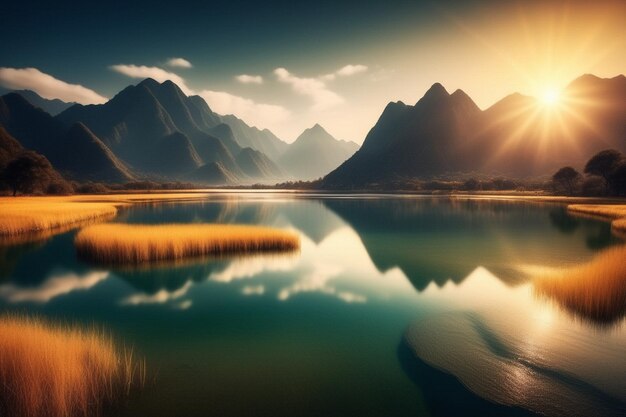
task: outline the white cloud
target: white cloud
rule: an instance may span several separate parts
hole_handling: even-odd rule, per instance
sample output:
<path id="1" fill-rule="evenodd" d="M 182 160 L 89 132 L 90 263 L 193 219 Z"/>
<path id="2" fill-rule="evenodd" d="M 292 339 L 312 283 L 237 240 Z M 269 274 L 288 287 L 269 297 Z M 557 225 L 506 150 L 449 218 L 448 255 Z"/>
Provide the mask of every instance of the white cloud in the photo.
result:
<path id="1" fill-rule="evenodd" d="M 289 118 L 290 112 L 282 106 L 270 104 L 257 103 L 252 100 L 224 92 L 208 90 L 203 90 L 196 93 L 206 101 L 213 110 L 219 114 L 233 114 L 241 118 L 250 124 L 258 126 L 270 126 L 278 124 Z"/>
<path id="2" fill-rule="evenodd" d="M 263 295 L 265 292 L 265 288 L 262 284 L 257 286 L 246 286 L 242 288 L 242 294 L 245 295 Z"/>
<path id="3" fill-rule="evenodd" d="M 369 69 L 367 66 L 359 64 L 353 65 L 354 64 L 349 64 L 332 73 L 327 74 L 320 77 L 323 80 L 330 81 L 334 80 L 338 77 L 346 77 L 365 72 Z"/>
<path id="4" fill-rule="evenodd" d="M 192 287 L 192 281 L 188 281 L 180 288 L 171 292 L 165 289 L 162 289 L 153 294 L 145 294 L 141 293 L 130 296 L 121 301 L 121 305 L 130 305 L 135 306 L 147 304 L 167 304 L 171 301 L 178 300 L 186 295 Z M 183 299 L 176 307 L 182 309 L 190 308 L 191 302 L 187 303 Z"/>
<path id="5" fill-rule="evenodd" d="M 254 75 L 240 74 L 242 75 L 238 75 L 234 78 L 239 82 L 245 84 L 262 84 L 263 82 L 263 77 L 259 75 Z"/>
<path id="6" fill-rule="evenodd" d="M 187 60 L 179 57 L 180 58 L 170 58 L 165 64 L 171 67 L 186 68 L 192 68 L 192 64 Z"/>
<path id="7" fill-rule="evenodd" d="M 350 64 L 343 67 L 336 72 L 338 76 L 349 76 L 353 75 L 367 71 L 368 67 L 367 66 L 359 64 L 355 65 Z"/>
<path id="8" fill-rule="evenodd" d="M 151 78 L 161 83 L 167 80 L 171 81 L 178 85 L 186 95 L 194 94 L 193 90 L 188 87 L 184 79 L 178 75 L 158 67 L 152 67 L 140 65 L 124 64 L 111 65 L 110 68 L 114 71 L 132 78 Z"/>
<path id="9" fill-rule="evenodd" d="M 312 110 L 318 111 L 328 109 L 344 102 L 343 98 L 334 92 L 328 89 L 324 81 L 316 78 L 306 78 L 298 77 L 292 74 L 286 68 L 278 68 L 273 71 L 279 81 L 290 85 L 295 92 L 302 95 L 309 96 L 313 101 L 313 105 Z"/>
<path id="10" fill-rule="evenodd" d="M 28 89 L 34 91 L 44 98 L 51 99 L 59 99 L 68 102 L 75 102 L 83 104 L 100 104 L 105 103 L 108 99 L 92 90 L 83 86 L 76 84 L 69 84 L 50 75 L 42 72 L 35 68 L 24 68 L 18 69 L 14 68 L 0 67 L 0 85 L 13 89 Z"/>
<path id="11" fill-rule="evenodd" d="M 59 275 L 55 275 L 49 278 L 37 287 L 28 288 L 16 286 L 12 284 L 5 284 L 0 286 L 0 297 L 4 298 L 11 302 L 29 302 L 46 303 L 54 298 L 80 290 L 88 290 L 108 278 L 109 272 L 97 271 L 82 275 L 78 275 L 74 273 L 68 273 Z"/>
<path id="12" fill-rule="evenodd" d="M 214 111 L 220 114 L 233 114 L 251 124 L 256 126 L 271 127 L 283 122 L 290 117 L 290 112 L 282 106 L 262 103 L 257 103 L 252 100 L 221 91 L 203 90 L 198 91 L 188 87 L 184 78 L 174 73 L 158 67 L 151 67 L 141 65 L 119 64 L 110 66 L 112 70 L 132 78 L 152 78 L 159 82 L 170 80 L 179 86 L 184 93 L 188 95 L 198 95 L 204 99 Z"/>

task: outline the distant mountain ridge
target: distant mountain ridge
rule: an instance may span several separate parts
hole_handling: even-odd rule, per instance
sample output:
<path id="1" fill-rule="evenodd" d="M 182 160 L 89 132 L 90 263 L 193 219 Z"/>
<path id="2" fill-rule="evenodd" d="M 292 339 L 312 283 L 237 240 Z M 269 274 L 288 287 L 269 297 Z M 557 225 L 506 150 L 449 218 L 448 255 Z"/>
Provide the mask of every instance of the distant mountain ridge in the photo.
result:
<path id="1" fill-rule="evenodd" d="M 0 98 L 0 123 L 25 145 L 45 154 L 63 174 L 72 179 L 115 182 L 137 179 L 198 181 L 210 185 L 250 184 L 256 182 L 270 183 L 288 179 L 310 179 L 322 176 L 345 160 L 357 148 L 356 144 L 336 140 L 320 127 L 319 137 L 309 140 L 298 140 L 293 144 L 287 144 L 267 129 L 252 127 L 233 115 L 222 116 L 213 112 L 200 96 L 188 96 L 172 81 L 158 82 L 149 78 L 135 85 L 128 86 L 104 104 L 90 105 L 63 103 L 67 107 L 53 118 L 40 104 L 43 99 L 34 93 L 22 91 L 10 93 Z"/>
<path id="2" fill-rule="evenodd" d="M 338 166 L 356 152 L 359 146 L 355 143 L 336 139 L 332 136 L 319 124 L 315 124 L 314 126 L 304 131 L 287 149 L 280 157 L 279 163 L 287 172 L 291 177 L 307 180 L 317 179 L 323 176 L 331 170 Z"/>
<path id="3" fill-rule="evenodd" d="M 122 162 L 118 160 L 111 150 L 90 132 L 84 125 L 78 124 L 66 125 L 40 108 L 34 106 L 18 93 L 10 93 L 0 97 L 0 123 L 21 145 L 44 155 L 61 174 L 68 178 L 79 180 L 90 180 L 114 182 L 127 181 L 134 178 Z"/>
<path id="4" fill-rule="evenodd" d="M 449 94 L 441 84 L 435 83 L 413 107 L 400 102 L 389 103 L 355 155 L 325 177 L 320 186 L 327 188 L 353 188 L 373 186 L 408 179 L 422 179 L 469 174 L 498 175 L 513 177 L 533 177 L 551 174 L 563 165 L 581 166 L 595 152 L 611 147 L 626 152 L 626 78 L 622 75 L 607 80 L 586 74 L 570 83 L 563 93 L 562 107 L 549 108 L 531 97 L 515 94 L 506 97 L 482 112 L 462 89 Z"/>
<path id="5" fill-rule="evenodd" d="M 42 109 L 53 116 L 58 114 L 76 103 L 71 102 L 66 102 L 59 99 L 47 99 L 42 97 L 32 90 L 12 90 L 0 87 L 0 96 L 13 92 L 22 96 L 33 105 Z"/>

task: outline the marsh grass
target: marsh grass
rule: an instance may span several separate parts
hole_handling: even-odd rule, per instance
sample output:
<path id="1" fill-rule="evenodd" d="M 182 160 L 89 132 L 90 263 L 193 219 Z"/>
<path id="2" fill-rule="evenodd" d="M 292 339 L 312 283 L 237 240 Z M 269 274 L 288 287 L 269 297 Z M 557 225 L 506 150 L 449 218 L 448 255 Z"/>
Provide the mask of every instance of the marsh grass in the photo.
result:
<path id="1" fill-rule="evenodd" d="M 551 299 L 555 301 L 566 310 L 578 316 L 599 324 L 610 324 L 622 319 L 626 316 L 626 246 L 621 246 L 608 249 L 602 252 L 590 261 L 581 265 L 542 275 L 534 279 L 534 287 L 537 294 Z"/>
<path id="2" fill-rule="evenodd" d="M 97 416 L 107 407 L 112 407 L 130 394 L 133 389 L 143 386 L 145 379 L 145 364 L 134 357 L 132 351 L 117 346 L 111 337 L 96 329 L 85 330 L 75 326 L 53 324 L 42 319 L 16 315 L 0 316 L 0 416 L 26 417 Z"/>
<path id="3" fill-rule="evenodd" d="M 568 206 L 568 211 L 575 214 L 580 214 L 594 216 L 599 218 L 612 220 L 611 226 L 613 231 L 619 235 L 623 235 L 626 234 L 626 204 L 610 204 L 604 205 L 582 204 L 573 204 Z"/>
<path id="4" fill-rule="evenodd" d="M 300 243 L 298 235 L 288 231 L 266 227 L 242 225 L 218 224 L 176 224 L 154 225 L 133 225 L 113 223 L 90 226 L 81 230 L 76 236 L 75 246 L 80 257 L 101 264 L 128 264 L 155 263 L 207 256 L 221 256 L 245 254 L 287 252 L 299 249 Z"/>
<path id="5" fill-rule="evenodd" d="M 20 236 L 18 240 L 24 238 L 29 240 L 29 235 L 35 238 L 39 236 L 45 238 L 54 232 L 65 231 L 71 228 L 87 223 L 114 218 L 117 213 L 117 209 L 115 205 L 108 203 L 94 203 L 52 202 L 42 203 L 38 201 L 30 202 L 24 198 L 14 202 L 2 202 L 0 214 L 0 237 L 3 241 Z"/>
<path id="6" fill-rule="evenodd" d="M 0 197 L 0 243 L 9 244 L 14 244 L 44 239 L 53 235 L 88 224 L 111 219 L 116 216 L 119 208 L 135 205 L 156 204 L 167 201 L 174 201 L 178 202 L 193 201 L 206 198 L 207 193 L 140 193 L 138 194 L 91 195 L 52 197 Z"/>

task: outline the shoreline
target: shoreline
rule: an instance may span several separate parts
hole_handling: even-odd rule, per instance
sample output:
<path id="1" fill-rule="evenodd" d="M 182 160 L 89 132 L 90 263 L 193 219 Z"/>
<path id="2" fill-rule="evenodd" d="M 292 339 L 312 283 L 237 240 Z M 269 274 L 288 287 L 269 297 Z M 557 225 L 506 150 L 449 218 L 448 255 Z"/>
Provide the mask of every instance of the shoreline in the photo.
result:
<path id="1" fill-rule="evenodd" d="M 455 200 L 513 201 L 540 203 L 565 204 L 568 212 L 574 215 L 592 215 L 600 220 L 611 222 L 613 231 L 620 234 L 626 234 L 626 198 L 584 197 L 575 197 L 540 195 L 533 193 L 431 193 L 371 192 L 351 192 L 303 190 L 249 189 L 244 190 L 232 189 L 195 189 L 193 190 L 154 190 L 61 196 L 34 196 L 0 197 L 0 243 L 11 243 L 11 239 L 25 240 L 32 235 L 34 241 L 80 227 L 87 222 L 105 221 L 117 217 L 118 211 L 137 205 L 157 203 L 186 202 L 200 201 L 215 196 L 248 194 L 252 195 L 257 194 L 288 195 L 296 197 L 359 198 L 445 198 Z M 98 210 L 109 213 L 105 216 L 97 216 Z M 93 213 L 89 209 L 89 205 L 93 206 Z"/>

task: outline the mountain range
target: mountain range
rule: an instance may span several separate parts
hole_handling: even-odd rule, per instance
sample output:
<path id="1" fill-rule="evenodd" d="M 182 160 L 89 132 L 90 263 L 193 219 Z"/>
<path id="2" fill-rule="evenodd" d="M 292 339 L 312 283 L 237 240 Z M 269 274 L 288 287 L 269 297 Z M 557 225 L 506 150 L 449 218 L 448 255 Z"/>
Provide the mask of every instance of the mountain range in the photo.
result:
<path id="1" fill-rule="evenodd" d="M 590 75 L 585 75 L 571 82 L 563 92 L 560 102 L 551 107 L 534 98 L 517 94 L 509 95 L 483 111 L 460 89 L 451 94 L 439 83 L 434 84 L 414 106 L 399 102 L 389 103 L 357 152 L 322 180 L 321 186 L 325 188 L 361 188 L 409 179 L 427 179 L 468 175 L 495 175 L 518 178 L 550 175 L 565 164 L 580 168 L 596 152 L 609 148 L 626 151 L 626 77 L 622 75 L 605 79 Z"/>
<path id="2" fill-rule="evenodd" d="M 295 151 L 287 160 L 282 156 L 294 146 L 281 140 L 268 130 L 260 130 L 231 115 L 222 116 L 214 113 L 200 96 L 186 96 L 172 80 L 159 83 L 151 78 L 129 86 L 102 105 L 69 104 L 55 116 L 46 111 L 54 103 L 26 90 L 9 93 L 0 98 L 0 124 L 24 146 L 44 154 L 64 176 L 72 179 L 111 182 L 120 182 L 138 179 L 190 181 L 210 185 L 249 184 L 256 182 L 270 183 L 288 179 L 305 179 L 291 166 L 313 166 L 320 163 L 314 174 L 321 176 L 345 160 L 346 142 L 334 139 L 324 131 L 323 143 L 304 154 Z M 329 166 L 329 157 L 333 154 L 340 155 L 335 165 Z"/>
<path id="3" fill-rule="evenodd" d="M 53 116 L 58 114 L 76 103 L 70 102 L 72 103 L 65 102 L 59 99 L 47 99 L 42 97 L 32 90 L 12 90 L 0 87 L 0 96 L 13 92 L 18 93 L 34 106 L 40 108 Z"/>
<path id="4" fill-rule="evenodd" d="M 307 129 L 290 145 L 269 131 L 252 127 L 233 115 L 217 115 L 200 96 L 188 96 L 173 82 L 148 79 L 124 89 L 103 105 L 84 105 L 47 100 L 26 89 L 0 96 L 0 126 L 22 146 L 44 155 L 65 178 L 82 181 L 124 182 L 133 180 L 186 181 L 209 185 L 272 183 L 287 180 L 322 180 L 314 184 L 322 188 L 341 189 L 380 187 L 403 180 L 497 176 L 513 178 L 535 178 L 550 175 L 562 166 L 569 165 L 579 168 L 596 152 L 610 147 L 626 153 L 626 77 L 601 78 L 586 74 L 571 82 L 564 90 L 558 103 L 551 105 L 515 92 L 482 111 L 462 89 L 450 93 L 437 82 L 413 106 L 398 102 L 389 103 L 359 149 L 355 143 L 334 139 L 319 123 Z"/>
<path id="5" fill-rule="evenodd" d="M 304 131 L 283 153 L 278 160 L 279 164 L 293 177 L 305 180 L 314 180 L 322 177 L 353 155 L 358 149 L 358 145 L 354 142 L 338 140 L 333 137 L 319 124 L 315 124 L 314 126 Z M 310 157 L 315 154 L 315 158 Z"/>

